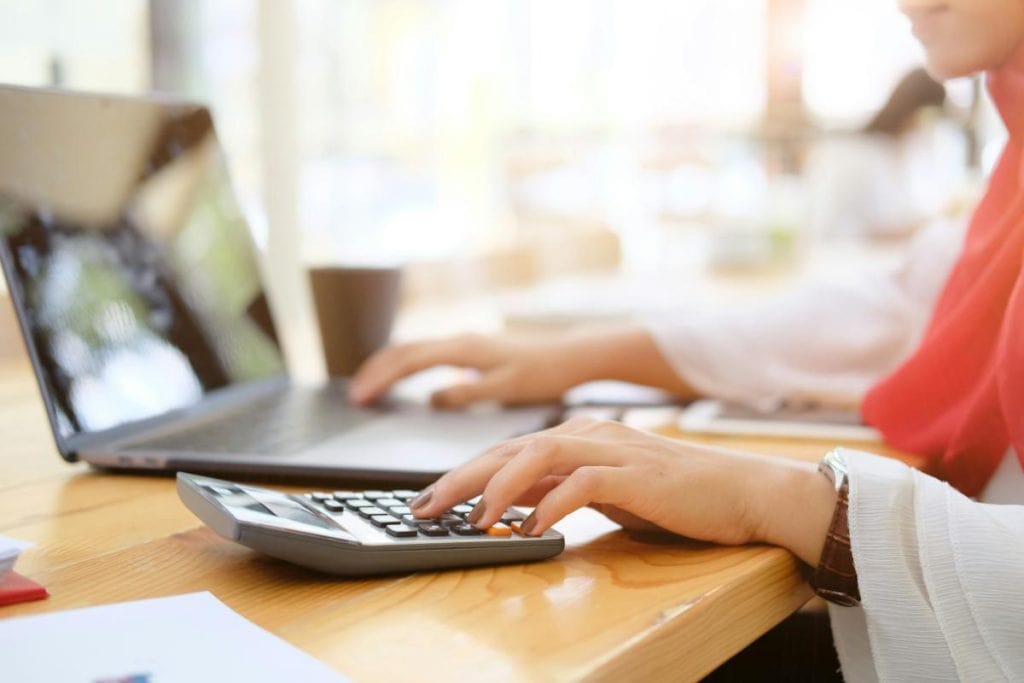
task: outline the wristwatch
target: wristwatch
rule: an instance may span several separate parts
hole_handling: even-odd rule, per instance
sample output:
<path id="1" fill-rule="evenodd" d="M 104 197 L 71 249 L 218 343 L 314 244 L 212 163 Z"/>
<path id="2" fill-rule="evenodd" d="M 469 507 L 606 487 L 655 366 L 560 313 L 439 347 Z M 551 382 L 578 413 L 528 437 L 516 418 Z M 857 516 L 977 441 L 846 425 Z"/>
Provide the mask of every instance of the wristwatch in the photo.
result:
<path id="1" fill-rule="evenodd" d="M 835 448 L 827 453 L 819 463 L 818 470 L 831 480 L 837 493 L 847 484 L 848 468 L 841 449 Z"/>
<path id="2" fill-rule="evenodd" d="M 849 533 L 848 516 L 848 469 L 842 449 L 836 448 L 826 454 L 817 467 L 834 485 L 838 497 L 820 561 L 811 578 L 810 584 L 817 594 L 829 602 L 844 606 L 856 606 L 860 604 L 860 596 L 856 570 L 854 565 Z"/>

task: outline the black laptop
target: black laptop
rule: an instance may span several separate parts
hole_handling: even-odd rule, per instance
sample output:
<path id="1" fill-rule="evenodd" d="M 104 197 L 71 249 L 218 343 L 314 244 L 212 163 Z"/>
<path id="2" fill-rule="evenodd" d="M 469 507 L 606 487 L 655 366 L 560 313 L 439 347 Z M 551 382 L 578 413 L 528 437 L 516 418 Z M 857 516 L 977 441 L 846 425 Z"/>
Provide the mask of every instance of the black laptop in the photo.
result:
<path id="1" fill-rule="evenodd" d="M 288 378 L 249 229 L 233 195 L 210 113 L 202 105 L 0 86 L 0 258 L 60 453 L 69 461 L 80 459 L 104 468 L 311 476 L 423 484 L 502 439 L 542 427 L 552 414 L 547 407 L 472 413 L 435 412 L 424 406 L 398 405 L 366 409 L 349 405 L 342 380 L 311 388 L 294 386 Z"/>

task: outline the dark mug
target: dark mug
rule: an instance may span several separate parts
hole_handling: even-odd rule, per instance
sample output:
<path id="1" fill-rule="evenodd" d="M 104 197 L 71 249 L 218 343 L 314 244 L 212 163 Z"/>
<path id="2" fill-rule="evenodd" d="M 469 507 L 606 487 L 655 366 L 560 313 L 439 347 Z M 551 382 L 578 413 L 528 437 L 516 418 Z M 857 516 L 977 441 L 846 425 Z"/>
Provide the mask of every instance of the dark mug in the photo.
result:
<path id="1" fill-rule="evenodd" d="M 319 327 L 327 373 L 332 377 L 349 377 L 374 352 L 387 344 L 400 295 L 401 269 L 396 267 L 360 267 L 326 266 L 311 268 L 309 272 L 312 292 Z"/>

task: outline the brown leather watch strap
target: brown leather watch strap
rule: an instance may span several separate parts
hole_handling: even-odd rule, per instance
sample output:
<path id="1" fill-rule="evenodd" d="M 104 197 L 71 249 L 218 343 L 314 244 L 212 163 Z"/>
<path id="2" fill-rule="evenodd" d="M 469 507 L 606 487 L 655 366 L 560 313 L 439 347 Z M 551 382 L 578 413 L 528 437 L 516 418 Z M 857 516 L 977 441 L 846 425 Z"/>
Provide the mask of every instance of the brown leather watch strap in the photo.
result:
<path id="1" fill-rule="evenodd" d="M 820 561 L 811 579 L 810 583 L 816 594 L 828 601 L 843 606 L 856 606 L 860 604 L 859 586 L 851 549 L 848 520 L 848 484 L 844 481 L 838 492 L 837 501 Z"/>

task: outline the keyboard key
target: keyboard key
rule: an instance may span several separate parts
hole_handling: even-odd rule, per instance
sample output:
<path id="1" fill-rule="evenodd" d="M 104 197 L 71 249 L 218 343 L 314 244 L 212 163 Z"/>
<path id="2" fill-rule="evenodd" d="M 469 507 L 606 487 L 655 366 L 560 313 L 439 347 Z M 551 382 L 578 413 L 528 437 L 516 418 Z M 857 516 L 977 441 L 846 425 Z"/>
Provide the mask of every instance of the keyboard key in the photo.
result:
<path id="1" fill-rule="evenodd" d="M 417 496 L 419 492 L 410 490 L 396 490 L 392 492 L 392 496 L 400 500 L 407 501 L 412 499 Z"/>
<path id="2" fill-rule="evenodd" d="M 322 503 L 333 498 L 332 494 L 324 492 L 315 492 L 310 494 L 310 496 L 315 502 Z"/>
<path id="3" fill-rule="evenodd" d="M 371 507 L 362 507 L 357 510 L 358 514 L 365 519 L 369 519 L 375 516 L 388 514 L 385 510 L 373 506 Z"/>
<path id="4" fill-rule="evenodd" d="M 385 530 L 388 535 L 398 538 L 409 538 L 416 537 L 418 534 L 417 529 L 401 524 L 393 524 L 385 527 Z"/>
<path id="5" fill-rule="evenodd" d="M 447 513 L 446 513 L 437 519 L 438 523 L 446 527 L 450 527 L 465 524 L 465 521 L 461 517 Z"/>
<path id="6" fill-rule="evenodd" d="M 355 499 L 350 499 L 345 501 L 345 503 L 349 508 L 354 510 L 359 508 L 370 507 L 374 507 L 374 503 L 368 500 L 360 498 Z"/>
<path id="7" fill-rule="evenodd" d="M 508 524 L 514 521 L 521 521 L 525 519 L 525 515 L 517 511 L 510 509 L 503 513 L 500 519 L 501 523 Z"/>
<path id="8" fill-rule="evenodd" d="M 398 516 L 411 514 L 411 509 L 407 506 L 401 505 L 399 506 L 393 506 L 389 508 L 391 514 L 400 515 Z"/>
<path id="9" fill-rule="evenodd" d="M 420 524 L 418 527 L 420 532 L 424 535 L 430 537 L 441 537 L 449 535 L 449 530 L 442 526 L 435 524 Z"/>
<path id="10" fill-rule="evenodd" d="M 391 493 L 382 491 L 375 490 L 363 491 L 363 497 L 369 500 L 373 500 L 374 501 L 378 499 L 388 498 L 391 497 Z"/>
<path id="11" fill-rule="evenodd" d="M 465 536 L 470 536 L 483 535 L 484 531 L 477 528 L 471 525 L 463 523 L 464 524 L 457 525 L 450 527 L 450 531 L 456 535 Z"/>
<path id="12" fill-rule="evenodd" d="M 514 532 L 519 535 L 526 537 L 531 537 L 522 531 L 522 521 L 512 521 L 509 525 Z"/>
<path id="13" fill-rule="evenodd" d="M 389 508 L 397 506 L 403 506 L 403 502 L 399 500 L 392 498 L 382 498 L 376 500 L 375 503 L 378 507 Z"/>
<path id="14" fill-rule="evenodd" d="M 370 522 L 375 526 L 380 528 L 394 524 L 399 524 L 401 520 L 391 515 L 384 514 L 380 515 L 375 515 L 369 518 Z"/>
<path id="15" fill-rule="evenodd" d="M 512 535 L 512 529 L 508 526 L 502 523 L 498 523 L 485 530 L 486 534 L 490 536 L 503 536 L 507 537 Z"/>
<path id="16" fill-rule="evenodd" d="M 341 501 L 353 499 L 358 499 L 363 497 L 361 493 L 350 491 L 335 491 L 333 494 L 333 499 Z"/>
<path id="17" fill-rule="evenodd" d="M 463 515 L 467 514 L 473 510 L 473 506 L 466 504 L 456 505 L 456 506 L 452 508 L 452 512 L 459 515 Z"/>
<path id="18" fill-rule="evenodd" d="M 338 501 L 334 500 L 326 500 L 323 504 L 326 509 L 331 512 L 338 513 L 343 513 L 346 509 L 344 504 Z"/>

